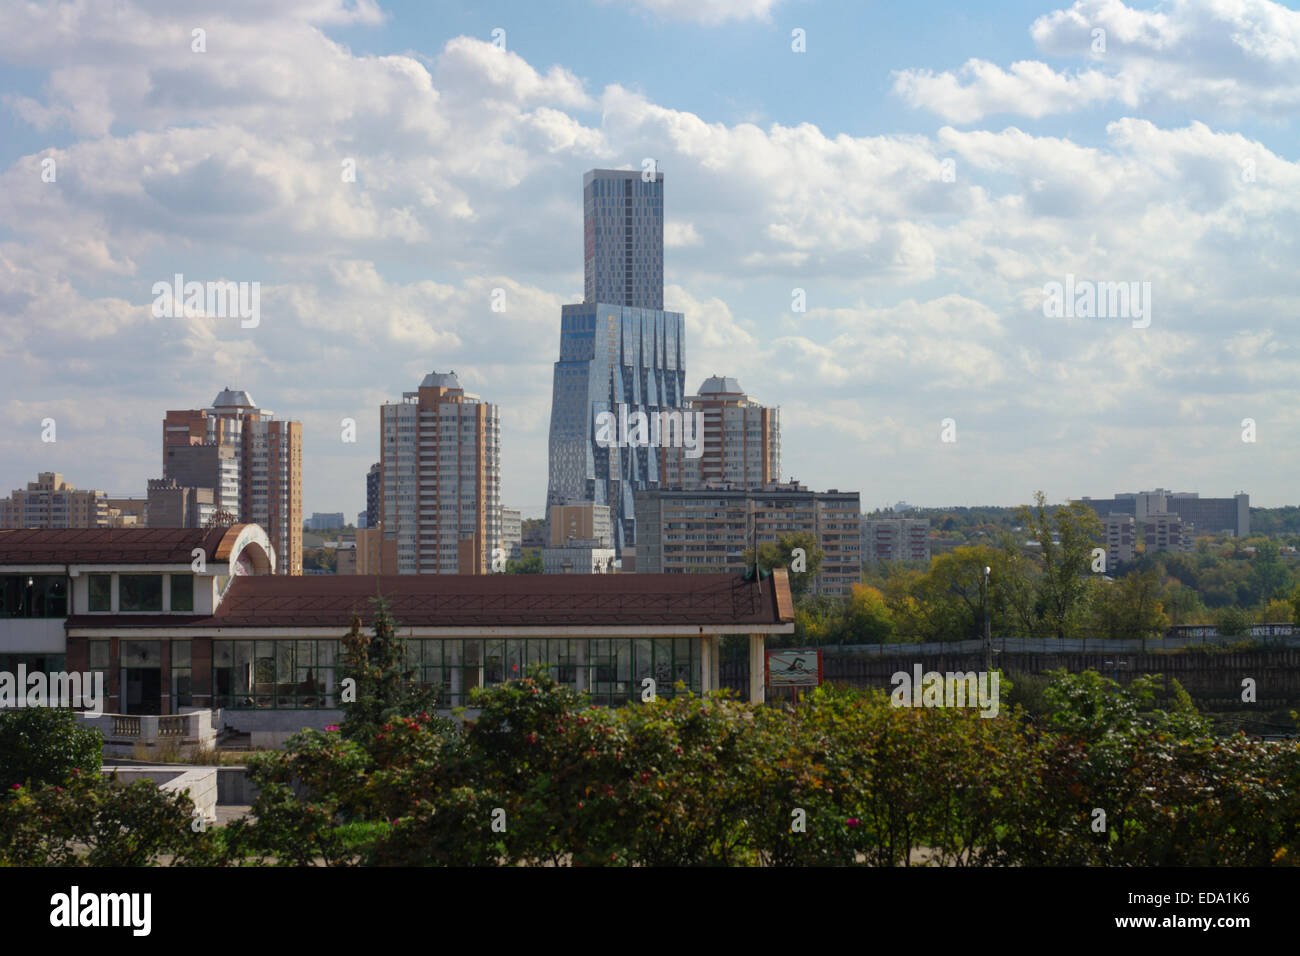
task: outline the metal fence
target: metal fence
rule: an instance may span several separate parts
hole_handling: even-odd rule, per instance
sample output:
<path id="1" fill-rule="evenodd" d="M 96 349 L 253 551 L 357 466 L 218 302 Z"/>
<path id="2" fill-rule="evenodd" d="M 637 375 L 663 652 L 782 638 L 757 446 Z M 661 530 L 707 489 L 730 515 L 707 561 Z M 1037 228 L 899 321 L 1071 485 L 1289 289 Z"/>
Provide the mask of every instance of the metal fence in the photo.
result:
<path id="1" fill-rule="evenodd" d="M 1142 651 L 1179 650 L 1191 647 L 1225 646 L 1246 643 L 1267 647 L 1300 647 L 1300 634 L 1267 634 L 1232 636 L 1204 633 L 1199 636 L 1167 636 L 1144 641 L 1136 639 L 1072 638 L 992 638 L 993 648 L 1010 653 L 1077 653 L 1117 651 Z M 827 645 L 822 648 L 825 654 L 838 654 L 880 656 L 951 654 L 956 653 L 979 653 L 984 646 L 980 639 L 945 642 Z"/>

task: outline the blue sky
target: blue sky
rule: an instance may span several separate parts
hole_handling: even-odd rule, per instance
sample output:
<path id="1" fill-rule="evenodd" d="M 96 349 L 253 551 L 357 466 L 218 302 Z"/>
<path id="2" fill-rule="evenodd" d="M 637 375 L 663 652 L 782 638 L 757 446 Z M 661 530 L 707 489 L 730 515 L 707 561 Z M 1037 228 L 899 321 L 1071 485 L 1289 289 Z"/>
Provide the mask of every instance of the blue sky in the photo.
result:
<path id="1" fill-rule="evenodd" d="M 666 306 L 685 312 L 688 391 L 712 373 L 734 375 L 757 400 L 783 407 L 783 473 L 812 486 L 860 489 L 866 508 L 904 499 L 924 505 L 1025 503 L 1039 487 L 1053 500 L 1161 486 L 1219 496 L 1246 489 L 1256 504 L 1295 503 L 1300 237 L 1300 12 L 1269 0 L 1138 2 L 876 4 L 806 0 L 565 0 L 555 3 L 110 0 L 6 5 L 0 12 L 0 320 L 10 332 L 0 342 L 0 493 L 54 469 L 75 485 L 137 495 L 160 470 L 159 424 L 165 409 L 204 406 L 227 384 L 305 425 L 305 511 L 360 510 L 367 466 L 378 457 L 377 408 L 434 370 L 457 369 L 466 387 L 503 406 L 504 503 L 540 516 L 545 494 L 546 433 L 561 304 L 581 298 L 581 172 L 658 158 L 666 175 Z M 150 287 L 180 271 L 187 279 L 261 282 L 263 323 L 254 330 L 220 317 L 155 319 Z M 1151 322 L 1044 315 L 1045 287 L 1066 277 L 1152 284 Z M 359 421 L 358 442 L 340 441 L 342 417 Z M 58 420 L 58 443 L 39 441 L 44 417 Z M 506 314 L 487 309 L 492 289 L 507 289 Z M 806 290 L 808 312 L 791 311 L 793 289 Z M 943 419 L 955 419 L 957 442 L 940 441 Z M 793 29 L 806 31 L 806 53 L 791 51 Z M 340 179 L 343 160 L 356 160 L 356 183 Z M 1256 421 L 1256 442 L 1242 442 L 1243 419 Z M 43 159 L 56 160 L 56 182 L 41 179 Z M 192 51 L 194 27 L 206 29 L 204 52 Z"/>

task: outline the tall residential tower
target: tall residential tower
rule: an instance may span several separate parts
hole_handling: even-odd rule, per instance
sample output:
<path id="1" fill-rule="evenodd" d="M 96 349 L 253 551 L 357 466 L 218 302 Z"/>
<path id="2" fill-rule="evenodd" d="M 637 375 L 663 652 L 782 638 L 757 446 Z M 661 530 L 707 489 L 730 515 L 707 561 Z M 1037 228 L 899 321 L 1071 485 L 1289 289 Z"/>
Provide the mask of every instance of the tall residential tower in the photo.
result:
<path id="1" fill-rule="evenodd" d="M 501 547 L 500 456 L 500 424 L 498 408 L 463 390 L 454 372 L 426 374 L 417 391 L 403 393 L 402 402 L 381 405 L 380 521 L 383 535 L 381 561 L 383 573 L 481 574 L 490 572 L 494 549 Z"/>
<path id="2" fill-rule="evenodd" d="M 682 408 L 684 393 L 684 316 L 663 310 L 663 175 L 631 170 L 593 170 L 584 175 L 585 302 L 563 306 L 559 361 L 555 363 L 549 447 L 548 506 L 584 501 L 610 506 L 616 550 L 635 544 L 634 492 L 660 484 L 659 449 L 627 443 L 622 432 L 614 442 L 597 442 L 597 418 L 603 411 L 621 420 Z"/>

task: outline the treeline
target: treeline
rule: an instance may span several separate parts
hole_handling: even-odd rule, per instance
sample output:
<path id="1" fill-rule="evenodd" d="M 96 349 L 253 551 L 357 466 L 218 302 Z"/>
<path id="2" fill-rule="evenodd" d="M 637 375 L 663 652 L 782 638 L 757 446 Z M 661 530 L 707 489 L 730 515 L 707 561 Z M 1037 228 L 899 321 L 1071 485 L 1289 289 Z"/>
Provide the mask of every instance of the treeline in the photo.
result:
<path id="1" fill-rule="evenodd" d="M 792 574 L 796 598 L 796 631 L 790 643 L 810 645 L 963 640 L 982 637 L 986 613 L 993 634 L 1020 637 L 1086 637 L 1158 639 L 1173 625 L 1214 624 L 1224 636 L 1244 634 L 1252 623 L 1300 623 L 1300 562 L 1283 557 L 1277 541 L 1264 537 L 1198 542 L 1195 553 L 1148 553 L 1117 569 L 1101 567 L 1093 551 L 1102 544 L 1102 525 L 1091 508 L 1081 503 L 1048 508 L 1040 492 L 1033 507 L 1021 508 L 1015 517 L 1019 533 L 1002 532 L 985 544 L 965 545 L 935 556 L 927 568 L 913 563 L 867 563 L 862 583 L 848 597 L 808 596 L 807 582 Z M 789 554 L 790 545 L 811 546 L 810 568 L 822 557 L 810 539 L 792 537 L 763 558 Z"/>
<path id="2" fill-rule="evenodd" d="M 1178 685 L 1161 701 L 1159 678 L 1138 678 L 1125 689 L 1095 673 L 1054 676 L 1033 713 L 1005 701 L 1000 716 L 983 719 L 975 708 L 895 707 L 884 693 L 820 689 L 795 708 L 752 705 L 724 696 L 680 696 L 613 709 L 600 707 L 536 669 L 526 678 L 477 692 L 477 714 L 460 728 L 406 706 L 367 708 L 340 730 L 301 733 L 283 751 L 254 756 L 250 772 L 260 791 L 250 816 L 219 830 L 190 827 L 188 798 L 97 782 L 23 782 L 0 799 L 0 864 L 172 862 L 213 865 L 771 865 L 1294 865 L 1300 857 L 1300 745 L 1214 735 Z"/>

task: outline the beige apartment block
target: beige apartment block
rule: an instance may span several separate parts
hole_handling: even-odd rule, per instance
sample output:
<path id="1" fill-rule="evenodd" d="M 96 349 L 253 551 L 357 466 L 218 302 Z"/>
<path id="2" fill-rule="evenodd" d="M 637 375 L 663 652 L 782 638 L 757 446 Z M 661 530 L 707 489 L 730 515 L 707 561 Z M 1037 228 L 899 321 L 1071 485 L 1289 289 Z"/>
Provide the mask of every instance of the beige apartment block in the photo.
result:
<path id="1" fill-rule="evenodd" d="M 61 473 L 41 472 L 36 482 L 29 482 L 26 489 L 17 489 L 7 498 L 0 501 L 0 529 L 41 529 L 109 527 L 110 521 L 108 498 L 101 490 L 79 490 L 63 481 Z"/>
<path id="2" fill-rule="evenodd" d="M 550 548 L 563 548 L 572 540 L 595 540 L 598 547 L 613 548 L 613 530 L 610 506 L 587 501 L 572 501 L 563 505 L 554 505 L 549 509 L 548 522 L 548 539 Z"/>

